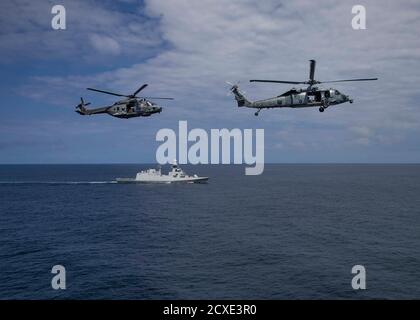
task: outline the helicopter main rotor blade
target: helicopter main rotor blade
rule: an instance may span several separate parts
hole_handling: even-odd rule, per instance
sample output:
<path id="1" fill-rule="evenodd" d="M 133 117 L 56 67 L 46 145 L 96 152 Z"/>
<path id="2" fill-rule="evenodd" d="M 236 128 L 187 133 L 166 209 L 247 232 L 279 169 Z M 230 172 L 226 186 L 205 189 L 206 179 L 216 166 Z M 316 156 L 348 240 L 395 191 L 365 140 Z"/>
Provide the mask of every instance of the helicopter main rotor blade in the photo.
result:
<path id="1" fill-rule="evenodd" d="M 378 80 L 378 78 L 362 78 L 360 79 L 349 79 L 341 80 L 327 81 L 323 81 L 319 83 L 331 83 L 342 82 L 359 81 L 369 81 Z"/>
<path id="2" fill-rule="evenodd" d="M 168 100 L 174 100 L 174 98 L 166 97 L 142 97 L 146 99 L 151 99 L 151 100 L 155 99 Z"/>
<path id="3" fill-rule="evenodd" d="M 87 88 L 87 90 L 94 91 L 98 92 L 112 95 L 122 97 L 129 97 L 129 96 L 116 93 L 115 93 L 108 91 L 102 90 L 91 88 Z"/>
<path id="4" fill-rule="evenodd" d="M 145 85 L 142 85 L 139 89 L 135 91 L 132 95 L 134 97 L 141 91 L 149 85 L 147 84 L 143 84 Z"/>
<path id="5" fill-rule="evenodd" d="M 316 64 L 316 61 L 314 60 L 309 60 L 310 62 L 310 70 L 309 77 L 310 81 L 313 81 L 314 80 L 314 76 Z"/>
<path id="6" fill-rule="evenodd" d="M 287 81 L 271 80 L 250 80 L 250 82 L 256 82 L 273 83 L 277 83 L 294 84 L 305 84 L 306 82 Z"/>

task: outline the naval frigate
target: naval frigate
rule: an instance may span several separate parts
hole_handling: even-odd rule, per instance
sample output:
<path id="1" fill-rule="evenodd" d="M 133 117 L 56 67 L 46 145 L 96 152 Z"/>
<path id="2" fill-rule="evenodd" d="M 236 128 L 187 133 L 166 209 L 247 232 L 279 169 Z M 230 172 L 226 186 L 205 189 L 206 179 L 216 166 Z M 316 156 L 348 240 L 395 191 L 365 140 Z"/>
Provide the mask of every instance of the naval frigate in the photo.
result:
<path id="1" fill-rule="evenodd" d="M 161 168 L 155 169 L 149 169 L 142 171 L 138 172 L 135 178 L 117 178 L 115 182 L 122 183 L 206 183 L 209 178 L 207 177 L 200 177 L 195 174 L 191 176 L 185 173 L 178 165 L 175 159 L 171 167 L 171 171 L 167 174 L 163 174 Z"/>

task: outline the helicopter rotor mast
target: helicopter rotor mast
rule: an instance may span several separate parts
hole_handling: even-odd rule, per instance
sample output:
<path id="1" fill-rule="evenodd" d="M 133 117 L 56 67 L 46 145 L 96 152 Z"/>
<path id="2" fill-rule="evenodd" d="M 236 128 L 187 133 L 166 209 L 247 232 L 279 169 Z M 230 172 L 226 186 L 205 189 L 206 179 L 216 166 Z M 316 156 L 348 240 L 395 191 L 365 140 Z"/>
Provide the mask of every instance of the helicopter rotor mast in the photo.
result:
<path id="1" fill-rule="evenodd" d="M 314 79 L 315 69 L 316 65 L 316 61 L 314 60 L 310 60 L 310 66 L 309 79 L 308 84 L 311 86 L 317 82 Z"/>

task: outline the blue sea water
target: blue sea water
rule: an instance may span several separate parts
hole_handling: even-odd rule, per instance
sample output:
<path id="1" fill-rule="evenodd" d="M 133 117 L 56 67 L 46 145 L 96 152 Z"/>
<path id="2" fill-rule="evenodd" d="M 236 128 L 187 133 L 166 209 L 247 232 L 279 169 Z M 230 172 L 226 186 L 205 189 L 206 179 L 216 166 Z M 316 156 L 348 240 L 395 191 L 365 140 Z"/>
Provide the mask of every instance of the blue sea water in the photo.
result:
<path id="1" fill-rule="evenodd" d="M 133 177 L 138 170 L 150 166 L 138 165 L 1 165 L 0 170 L 0 299 L 289 299 L 365 299 L 370 298 L 403 299 L 420 298 L 420 165 L 267 165 L 261 176 L 245 176 L 243 166 L 184 166 L 187 172 L 210 176 L 209 184 L 202 185 L 120 185 L 111 182 L 117 177 Z M 355 291 L 351 288 L 352 267 L 359 264 L 367 269 L 367 289 Z M 51 289 L 52 267 L 58 264 L 66 266 L 67 290 Z"/>

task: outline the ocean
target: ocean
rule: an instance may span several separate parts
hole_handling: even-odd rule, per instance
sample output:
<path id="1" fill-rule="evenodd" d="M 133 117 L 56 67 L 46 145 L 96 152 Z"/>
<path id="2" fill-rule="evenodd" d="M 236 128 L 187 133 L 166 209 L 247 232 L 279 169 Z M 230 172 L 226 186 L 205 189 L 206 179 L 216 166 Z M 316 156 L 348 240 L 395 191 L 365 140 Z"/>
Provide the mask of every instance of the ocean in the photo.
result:
<path id="1" fill-rule="evenodd" d="M 420 298 L 420 165 L 303 165 L 267 165 L 261 176 L 245 176 L 243 166 L 182 166 L 189 173 L 210 176 L 209 184 L 120 185 L 112 182 L 117 177 L 134 177 L 135 173 L 150 165 L 0 165 L 0 299 L 407 299 Z M 66 290 L 53 290 L 51 285 L 53 265 L 63 265 L 66 270 Z M 366 290 L 354 290 L 351 285 L 353 265 L 363 265 L 366 271 Z"/>

